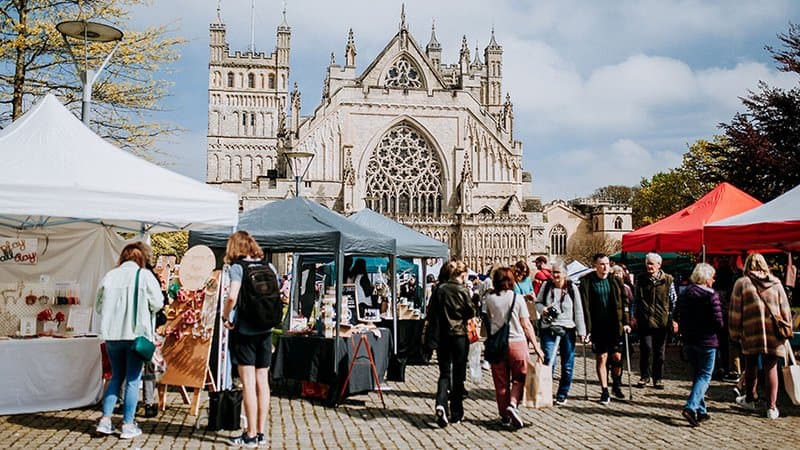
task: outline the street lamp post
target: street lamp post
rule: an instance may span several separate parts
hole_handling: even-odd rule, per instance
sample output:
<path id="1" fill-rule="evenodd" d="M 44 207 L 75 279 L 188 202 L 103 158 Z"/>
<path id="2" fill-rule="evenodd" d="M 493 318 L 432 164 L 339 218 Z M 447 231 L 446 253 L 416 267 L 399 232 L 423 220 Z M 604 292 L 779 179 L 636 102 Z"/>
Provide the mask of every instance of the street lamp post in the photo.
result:
<path id="1" fill-rule="evenodd" d="M 89 122 L 92 91 L 92 86 L 119 46 L 124 35 L 122 31 L 114 27 L 94 22 L 82 21 L 65 21 L 57 24 L 56 28 L 61 34 L 64 41 L 68 48 L 81 80 L 83 87 L 82 110 L 82 121 L 88 128 Z M 88 48 L 89 42 L 117 42 L 96 71 L 88 67 Z M 83 40 L 84 44 L 84 63 L 82 68 L 67 37 Z"/>
<path id="2" fill-rule="evenodd" d="M 284 154 L 290 167 L 294 175 L 296 192 L 295 193 L 296 197 L 301 197 L 300 192 L 300 188 L 303 177 L 307 174 L 315 154 L 311 152 L 301 151 L 286 151 Z M 301 170 L 303 163 L 306 167 Z M 308 158 L 307 162 L 304 161 Z"/>

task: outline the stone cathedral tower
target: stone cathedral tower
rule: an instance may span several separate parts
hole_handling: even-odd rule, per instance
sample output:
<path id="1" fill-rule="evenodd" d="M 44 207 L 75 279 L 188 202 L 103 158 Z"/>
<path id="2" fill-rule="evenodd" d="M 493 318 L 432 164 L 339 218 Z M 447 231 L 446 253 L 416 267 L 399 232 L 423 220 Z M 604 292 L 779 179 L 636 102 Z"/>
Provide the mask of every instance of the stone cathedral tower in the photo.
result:
<path id="1" fill-rule="evenodd" d="M 207 182 L 237 193 L 243 199 L 256 187 L 260 177 L 267 180 L 276 180 L 279 163 L 278 135 L 286 120 L 285 114 L 289 93 L 288 87 L 290 68 L 289 64 L 291 29 L 287 23 L 284 10 L 282 23 L 277 27 L 277 46 L 270 55 L 253 50 L 231 53 L 226 38 L 226 28 L 218 8 L 216 20 L 210 24 L 209 94 L 208 121 Z"/>

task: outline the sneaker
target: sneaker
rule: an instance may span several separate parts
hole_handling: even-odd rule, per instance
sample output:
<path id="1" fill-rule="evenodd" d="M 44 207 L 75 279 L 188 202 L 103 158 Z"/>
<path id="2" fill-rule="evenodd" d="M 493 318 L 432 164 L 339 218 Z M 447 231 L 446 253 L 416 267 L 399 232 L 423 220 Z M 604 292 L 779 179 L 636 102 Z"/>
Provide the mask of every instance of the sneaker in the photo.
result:
<path id="1" fill-rule="evenodd" d="M 774 420 L 779 418 L 779 412 L 777 408 L 769 408 L 766 413 L 766 417 L 771 420 Z"/>
<path id="2" fill-rule="evenodd" d="M 745 395 L 737 397 L 735 401 L 738 406 L 746 410 L 750 410 L 751 411 L 756 410 L 756 406 L 755 401 L 748 402 Z"/>
<path id="3" fill-rule="evenodd" d="M 601 394 L 600 401 L 601 404 L 609 404 L 611 400 L 609 392 L 607 388 L 603 390 Z"/>
<path id="4" fill-rule="evenodd" d="M 613 386 L 612 387 L 612 392 L 615 397 L 619 399 L 625 399 L 625 396 L 621 389 L 619 385 L 615 385 Z"/>
<path id="5" fill-rule="evenodd" d="M 737 398 L 744 395 L 744 393 L 740 390 L 738 386 L 734 386 L 732 390 Z"/>
<path id="6" fill-rule="evenodd" d="M 511 424 L 511 419 L 508 417 L 501 417 L 500 424 L 505 427 L 509 427 Z"/>
<path id="7" fill-rule="evenodd" d="M 117 430 L 114 429 L 110 418 L 104 416 L 100 421 L 96 429 L 97 433 L 105 435 L 110 435 L 116 433 Z"/>
<path id="8" fill-rule="evenodd" d="M 485 360 L 484 359 L 481 363 L 481 368 L 484 370 L 490 370 L 491 368 L 491 366 L 489 362 Z"/>
<path id="9" fill-rule="evenodd" d="M 697 419 L 698 423 L 701 423 L 707 421 L 711 419 L 710 415 L 708 413 L 704 413 L 698 412 L 697 415 Z"/>
<path id="10" fill-rule="evenodd" d="M 723 378 L 724 381 L 733 382 L 735 382 L 739 380 L 740 376 L 740 374 L 736 372 L 728 372 Z"/>
<path id="11" fill-rule="evenodd" d="M 228 441 L 231 446 L 243 446 L 249 448 L 255 448 L 259 445 L 257 435 L 251 438 L 247 436 L 245 431 L 242 435 L 232 438 Z"/>
<path id="12" fill-rule="evenodd" d="M 515 428 L 520 428 L 524 427 L 524 423 L 521 417 L 518 409 L 514 405 L 509 405 L 506 410 L 506 411 L 510 418 L 512 423 Z"/>
<path id="13" fill-rule="evenodd" d="M 567 398 L 565 397 L 557 396 L 555 400 L 555 404 L 559 406 L 565 406 L 567 403 Z"/>
<path id="14" fill-rule="evenodd" d="M 136 437 L 142 434 L 141 429 L 137 426 L 135 422 L 130 423 L 122 423 L 122 430 L 120 436 L 121 439 L 131 439 Z"/>
<path id="15" fill-rule="evenodd" d="M 257 442 L 258 446 L 266 446 L 267 444 L 267 442 L 264 433 L 257 433 Z"/>
<path id="16" fill-rule="evenodd" d="M 444 406 L 440 405 L 439 405 L 437 406 L 436 407 L 436 412 L 437 424 L 442 428 L 446 427 L 448 424 L 448 420 L 446 412 Z"/>
<path id="17" fill-rule="evenodd" d="M 648 377 L 643 377 L 637 382 L 636 387 L 639 388 L 643 388 L 649 384 L 650 382 L 650 378 Z"/>
<path id="18" fill-rule="evenodd" d="M 690 409 L 686 408 L 685 407 L 682 411 L 682 415 L 692 427 L 697 427 L 699 423 L 698 418 L 696 412 Z"/>
<path id="19" fill-rule="evenodd" d="M 665 386 L 662 380 L 654 380 L 654 388 L 658 390 L 664 390 L 665 388 Z"/>

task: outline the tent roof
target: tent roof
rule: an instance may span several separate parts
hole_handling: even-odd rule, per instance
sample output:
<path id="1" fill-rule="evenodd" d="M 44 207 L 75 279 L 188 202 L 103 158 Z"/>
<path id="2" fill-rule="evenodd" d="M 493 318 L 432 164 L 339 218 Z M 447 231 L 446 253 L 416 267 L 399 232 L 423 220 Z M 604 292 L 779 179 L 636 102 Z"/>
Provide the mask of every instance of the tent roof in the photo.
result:
<path id="1" fill-rule="evenodd" d="M 703 234 L 704 225 L 751 209 L 761 205 L 759 201 L 728 183 L 723 182 L 696 202 L 689 206 L 659 221 L 623 235 L 622 248 L 625 252 L 646 251 L 671 252 L 683 251 L 700 252 L 704 243 Z M 722 250 L 707 245 L 706 252 L 712 252 Z"/>
<path id="2" fill-rule="evenodd" d="M 386 217 L 368 208 L 365 208 L 349 217 L 349 220 L 375 232 L 394 237 L 397 242 L 397 255 L 404 257 L 434 257 L 449 258 L 449 248 L 447 244 L 427 236 L 413 229 Z"/>
<path id="3" fill-rule="evenodd" d="M 48 94 L 21 117 L 0 132 L 0 157 L 3 161 L 4 174 L 0 182 L 0 226 L 23 228 L 77 221 L 96 222 L 132 230 L 161 231 L 195 227 L 205 225 L 233 227 L 236 223 L 238 203 L 236 195 L 209 186 L 146 161 L 107 142 L 90 130 L 52 95 Z"/>
<path id="4" fill-rule="evenodd" d="M 800 185 L 761 206 L 731 217 L 708 224 L 705 229 L 706 242 L 718 247 L 733 250 L 750 250 L 768 247 L 773 247 L 788 250 L 800 250 L 800 193 Z"/>
<path id="5" fill-rule="evenodd" d="M 247 231 L 267 250 L 274 253 L 298 252 L 303 253 L 334 253 L 337 249 L 340 238 L 343 251 L 348 254 L 381 255 L 394 254 L 396 249 L 395 239 L 372 231 L 352 222 L 343 216 L 313 201 L 300 197 L 272 202 L 245 212 L 240 216 L 238 229 Z M 226 229 L 190 232 L 190 245 L 202 244 L 224 249 L 231 231 Z"/>

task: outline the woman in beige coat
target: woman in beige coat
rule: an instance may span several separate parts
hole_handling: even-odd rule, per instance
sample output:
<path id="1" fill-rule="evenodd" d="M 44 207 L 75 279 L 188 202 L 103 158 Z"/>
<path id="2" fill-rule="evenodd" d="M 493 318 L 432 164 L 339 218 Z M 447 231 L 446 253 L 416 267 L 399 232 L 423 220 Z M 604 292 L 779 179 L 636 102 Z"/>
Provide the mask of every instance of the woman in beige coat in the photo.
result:
<path id="1" fill-rule="evenodd" d="M 729 329 L 731 341 L 740 343 L 746 364 L 745 374 L 746 392 L 744 396 L 737 398 L 737 403 L 746 409 L 754 410 L 757 387 L 757 377 L 758 357 L 762 357 L 769 403 L 767 413 L 767 418 L 774 419 L 780 417 L 776 405 L 778 390 L 778 380 L 777 359 L 786 355 L 785 339 L 779 335 L 776 319 L 791 324 L 791 313 L 786 294 L 780 281 L 772 275 L 762 254 L 754 253 L 748 256 L 744 265 L 744 275 L 736 281 L 732 291 L 729 310 Z"/>

